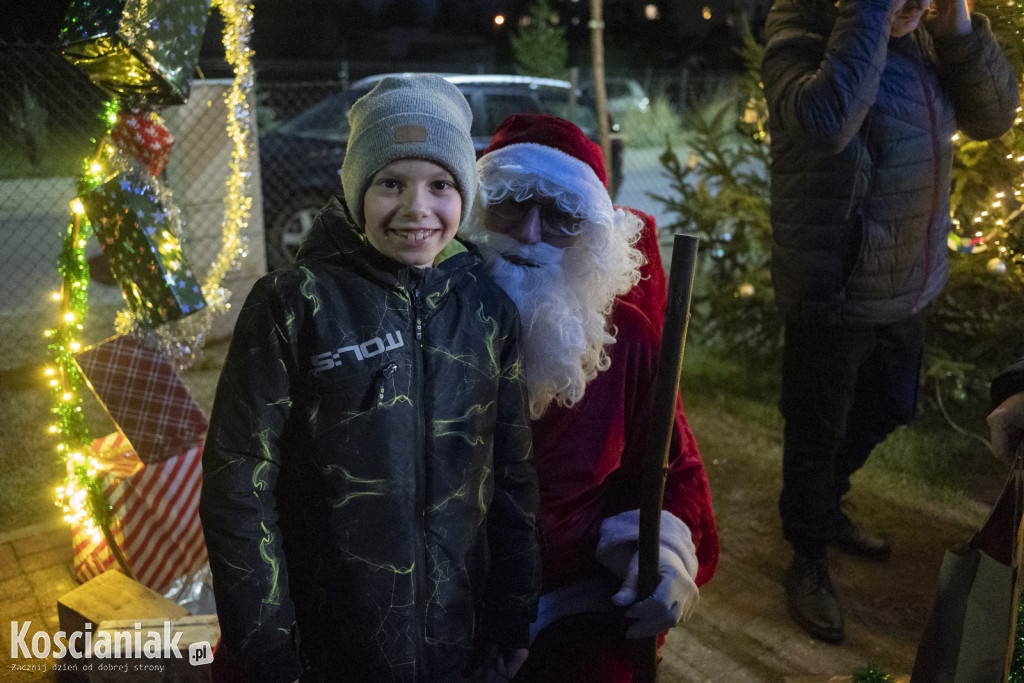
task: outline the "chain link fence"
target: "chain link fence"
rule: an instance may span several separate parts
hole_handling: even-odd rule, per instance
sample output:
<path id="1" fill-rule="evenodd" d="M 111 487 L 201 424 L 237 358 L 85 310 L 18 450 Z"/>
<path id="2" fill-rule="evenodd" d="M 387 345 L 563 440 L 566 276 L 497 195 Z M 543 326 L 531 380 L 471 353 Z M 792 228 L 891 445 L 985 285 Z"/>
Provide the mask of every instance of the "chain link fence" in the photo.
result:
<path id="1" fill-rule="evenodd" d="M 59 46 L 0 43 L 0 170 L 0 326 L 4 331 L 4 344 L 0 345 L 0 373 L 29 371 L 49 361 L 49 353 L 43 333 L 56 324 L 60 309 L 53 296 L 61 286 L 59 259 L 71 219 L 70 203 L 76 196 L 76 186 L 85 160 L 91 156 L 105 127 L 101 119 L 107 97 L 60 54 Z M 221 248 L 221 231 L 232 147 L 226 131 L 227 112 L 224 97 L 232 85 L 228 80 L 194 81 L 188 103 L 159 111 L 175 140 L 167 166 L 161 175 L 183 220 L 182 245 L 200 282 Z M 98 240 L 90 237 L 84 249 L 94 272 L 88 291 L 90 309 L 80 341 L 92 344 L 114 334 L 114 317 L 125 304 L 118 286 L 102 283 L 103 260 Z M 243 233 L 250 251 L 242 266 L 223 283 L 234 296 L 245 296 L 253 279 L 265 270 L 258 167 L 254 144 L 251 159 L 252 191 L 256 194 L 249 227 Z M 214 336 L 225 336 L 230 329 L 230 321 L 218 320 Z"/>
<path id="2" fill-rule="evenodd" d="M 104 104 L 102 94 L 51 46 L 0 43 L 0 130 L 0 316 L 6 342 L 0 346 L 0 370 L 43 361 L 47 352 L 42 330 L 53 325 L 57 310 L 51 295 L 59 290 L 61 278 L 57 265 L 70 214 L 69 204 L 75 196 L 76 177 L 96 138 L 104 128 L 98 117 Z"/>
<path id="3" fill-rule="evenodd" d="M 59 309 L 51 296 L 60 288 L 59 257 L 70 220 L 70 205 L 84 160 L 90 155 L 104 127 L 100 119 L 105 95 L 61 55 L 58 45 L 0 44 L 0 158 L 0 318 L 6 343 L 0 347 L 0 372 L 38 366 L 49 359 L 43 331 L 55 324 Z M 278 266 L 283 253 L 296 247 L 315 210 L 325 199 L 321 190 L 310 200 L 301 189 L 308 180 L 291 174 L 317 175 L 319 185 L 340 193 L 337 174 L 345 139 L 313 140 L 305 146 L 290 144 L 268 152 L 267 145 L 288 121 L 307 115 L 318 103 L 344 92 L 350 80 L 388 69 L 346 64 L 335 79 L 274 81 L 258 79 L 252 99 L 260 141 L 259 154 L 252 159 L 254 205 L 250 229 L 249 280 L 262 271 L 265 261 Z M 199 278 L 219 247 L 219 224 L 230 151 L 224 132 L 223 94 L 231 83 L 225 80 L 194 81 L 189 103 L 160 111 L 176 140 L 163 178 L 181 209 L 186 233 L 182 237 Z M 624 127 L 623 171 L 615 202 L 650 212 L 662 226 L 673 222 L 649 193 L 665 194 L 671 191 L 659 160 L 665 144 L 641 143 Z M 720 76 L 698 68 L 629 75 L 647 87 L 651 99 L 671 120 L 668 126 L 682 127 L 686 113 L 684 105 L 712 92 Z M 82 341 L 92 343 L 112 335 L 115 312 L 124 305 L 119 288 L 93 281 L 89 288 L 90 311 Z M 305 208 L 289 214 L 290 225 L 276 232 L 263 255 L 263 208 L 275 202 Z M 90 238 L 85 255 L 100 258 L 99 242 Z M 402 63 L 402 71 L 428 71 L 431 65 Z M 269 232 L 281 212 L 266 216 Z"/>
<path id="4" fill-rule="evenodd" d="M 317 211 L 332 194 L 340 194 L 341 188 L 338 172 L 343 159 L 347 137 L 345 114 L 361 90 L 348 88 L 345 80 L 289 82 L 257 81 L 263 204 L 265 213 L 268 266 L 272 269 L 290 263 Z M 671 71 L 649 72 L 642 76 L 609 76 L 608 82 L 620 85 L 626 81 L 642 89 L 641 80 L 651 93 L 647 102 L 612 99 L 621 89 L 609 89 L 609 110 L 618 117 L 615 135 L 623 144 L 621 182 L 613 182 L 616 203 L 635 207 L 653 215 L 661 226 L 675 221 L 649 193 L 665 196 L 671 192 L 659 158 L 665 150 L 665 133 L 669 133 L 679 147 L 687 108 L 714 97 L 719 89 L 728 88 L 728 76 L 706 70 L 685 68 Z M 519 107 L 534 106 L 526 86 L 481 85 L 483 81 L 459 85 L 473 104 L 476 118 L 500 111 L 538 111 Z M 403 63 L 402 67 L 409 71 L 439 71 L 435 66 Z M 361 77 L 374 74 L 361 65 L 361 69 L 344 69 L 341 73 Z M 640 117 L 627 110 L 631 106 L 647 107 Z M 476 131 L 486 140 L 493 129 Z M 457 72 L 482 75 L 466 67 Z M 489 120 L 484 126 L 496 127 L 498 122 Z M 596 130 L 596 119 L 591 112 L 591 124 Z M 689 151 L 676 150 L 684 159 Z M 589 97 L 584 85 L 583 98 Z M 586 84 L 583 74 L 578 82 Z M 621 175 L 613 172 L 616 181 Z"/>

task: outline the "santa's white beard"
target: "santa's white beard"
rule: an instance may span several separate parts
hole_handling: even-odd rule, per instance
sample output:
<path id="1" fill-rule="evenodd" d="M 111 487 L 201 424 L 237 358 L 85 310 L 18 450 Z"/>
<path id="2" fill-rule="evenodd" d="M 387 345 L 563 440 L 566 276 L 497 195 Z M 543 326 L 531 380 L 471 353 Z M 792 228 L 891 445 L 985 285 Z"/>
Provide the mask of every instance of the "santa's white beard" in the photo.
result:
<path id="1" fill-rule="evenodd" d="M 517 305 L 522 321 L 527 384 L 532 418 L 539 418 L 553 400 L 564 406 L 572 406 L 581 399 L 587 382 L 601 370 L 607 369 L 609 361 L 603 347 L 615 341 L 605 328 L 608 301 L 593 301 L 582 288 L 572 286 L 567 282 L 563 261 L 566 251 L 543 243 L 528 246 L 502 234 L 485 232 L 474 236 L 485 256 L 491 275 Z M 522 258 L 533 266 L 517 265 L 505 257 Z"/>

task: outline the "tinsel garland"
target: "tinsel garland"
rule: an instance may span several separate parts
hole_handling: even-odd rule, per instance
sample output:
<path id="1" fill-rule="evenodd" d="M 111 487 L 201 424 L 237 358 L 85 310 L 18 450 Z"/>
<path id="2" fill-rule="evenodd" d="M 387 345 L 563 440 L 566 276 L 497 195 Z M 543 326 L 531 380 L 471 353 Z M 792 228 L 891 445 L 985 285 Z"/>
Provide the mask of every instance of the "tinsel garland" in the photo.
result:
<path id="1" fill-rule="evenodd" d="M 107 533 L 112 517 L 111 508 L 101 485 L 101 479 L 91 458 L 85 454 L 91 440 L 82 410 L 82 400 L 79 392 L 85 382 L 72 355 L 79 349 L 77 335 L 83 328 L 88 312 L 88 292 L 89 266 L 83 250 L 92 229 L 77 198 L 72 209 L 73 213 L 61 254 L 59 268 L 62 278 L 61 292 L 57 297 L 61 304 L 61 315 L 57 326 L 45 333 L 55 366 L 46 369 L 54 401 L 52 411 L 56 416 L 56 423 L 50 428 L 59 440 L 58 448 L 69 468 L 65 486 L 57 488 L 56 504 L 62 507 L 68 522 L 81 522 L 92 534 Z M 105 131 L 96 142 L 96 153 L 86 160 L 77 184 L 78 195 L 82 196 L 102 182 L 102 159 L 106 152 L 106 140 L 117 118 L 119 102 L 115 99 L 106 103 L 101 116 Z"/>
<path id="2" fill-rule="evenodd" d="M 203 295 L 208 305 L 195 314 L 154 327 L 145 318 L 130 310 L 122 310 L 118 314 L 114 325 L 118 333 L 131 335 L 146 345 L 171 355 L 183 369 L 197 361 L 204 346 L 214 317 L 227 309 L 230 293 L 222 284 L 228 273 L 237 270 L 241 261 L 248 253 L 248 242 L 242 232 L 247 227 L 252 206 L 250 162 L 252 141 L 252 116 L 247 97 L 254 85 L 254 72 L 249 44 L 252 30 L 252 5 L 226 0 L 214 0 L 212 7 L 218 8 L 226 21 L 222 40 L 227 61 L 232 67 L 235 77 L 225 99 L 227 110 L 226 129 L 232 145 L 221 235 L 221 248 L 202 284 Z M 170 190 L 158 180 L 154 179 L 159 201 L 174 212 L 173 220 L 180 223 L 180 214 L 174 206 Z M 184 236 L 180 228 L 175 235 L 180 239 Z"/>
<path id="3" fill-rule="evenodd" d="M 1018 607 L 1014 645 L 1009 671 L 1008 680 L 1011 683 L 1024 683 L 1024 595 L 1021 596 Z"/>
<path id="4" fill-rule="evenodd" d="M 170 354 L 183 367 L 194 361 L 203 346 L 214 312 L 226 309 L 229 294 L 222 285 L 223 278 L 247 255 L 247 243 L 240 233 L 247 225 L 252 204 L 249 149 L 252 145 L 252 118 L 246 95 L 252 91 L 254 77 L 249 44 L 252 27 L 252 5 L 232 0 L 212 0 L 225 17 L 225 29 L 222 39 L 236 78 L 226 100 L 228 108 L 227 132 L 233 144 L 222 232 L 222 248 L 201 287 L 209 305 L 194 315 L 154 328 L 139 317 L 123 311 L 115 323 L 118 333 L 142 337 L 143 342 Z M 61 303 L 60 323 L 45 333 L 55 366 L 46 369 L 54 399 L 55 424 L 50 427 L 59 442 L 57 447 L 69 468 L 65 485 L 57 488 L 56 504 L 64 509 L 65 521 L 82 523 L 94 535 L 102 532 L 116 556 L 120 552 L 109 531 L 113 513 L 102 489 L 95 461 L 87 454 L 91 439 L 82 412 L 82 400 L 78 393 L 84 383 L 73 357 L 80 347 L 76 339 L 88 314 L 87 295 L 89 272 L 83 249 L 92 231 L 80 200 L 72 202 L 73 215 L 59 265 L 63 280 L 60 294 L 55 296 Z M 126 163 L 108 140 L 123 102 L 114 99 L 106 105 L 102 114 L 106 130 L 96 139 L 96 154 L 87 160 L 77 188 L 79 198 L 100 185 L 112 170 Z M 157 193 L 170 211 L 176 211 L 168 189 L 157 181 Z M 127 564 L 119 557 L 123 569 L 130 574 Z"/>
<path id="5" fill-rule="evenodd" d="M 253 175 L 249 169 L 253 117 L 247 97 L 252 91 L 255 78 L 249 41 L 252 31 L 252 7 L 248 4 L 226 0 L 214 0 L 213 6 L 219 9 L 225 20 L 224 44 L 226 59 L 232 66 L 235 76 L 230 90 L 226 97 L 227 113 L 227 131 L 233 145 L 230 163 L 231 175 L 228 181 L 222 232 L 222 248 L 204 282 L 204 295 L 211 304 L 227 302 L 228 294 L 221 285 L 226 273 L 237 268 L 238 262 L 248 254 L 248 244 L 241 232 L 247 226 L 252 205 L 251 184 Z"/>

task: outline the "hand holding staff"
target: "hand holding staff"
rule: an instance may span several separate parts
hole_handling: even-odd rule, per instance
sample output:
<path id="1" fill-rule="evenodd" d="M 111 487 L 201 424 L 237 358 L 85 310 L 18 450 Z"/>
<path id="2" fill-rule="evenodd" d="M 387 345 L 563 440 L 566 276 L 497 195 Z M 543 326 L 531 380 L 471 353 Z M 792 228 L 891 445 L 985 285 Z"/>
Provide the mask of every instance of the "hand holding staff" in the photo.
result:
<path id="1" fill-rule="evenodd" d="M 656 380 L 655 397 L 647 449 L 644 458 L 639 527 L 639 556 L 638 597 L 642 599 L 652 594 L 659 583 L 660 519 L 665 480 L 668 464 L 668 454 L 689 316 L 690 302 L 696 263 L 698 238 L 692 235 L 676 234 L 674 240 L 673 251 L 668 284 L 668 298 L 666 307 Z M 653 683 L 656 679 L 656 636 L 639 640 L 635 680 L 645 683 Z"/>

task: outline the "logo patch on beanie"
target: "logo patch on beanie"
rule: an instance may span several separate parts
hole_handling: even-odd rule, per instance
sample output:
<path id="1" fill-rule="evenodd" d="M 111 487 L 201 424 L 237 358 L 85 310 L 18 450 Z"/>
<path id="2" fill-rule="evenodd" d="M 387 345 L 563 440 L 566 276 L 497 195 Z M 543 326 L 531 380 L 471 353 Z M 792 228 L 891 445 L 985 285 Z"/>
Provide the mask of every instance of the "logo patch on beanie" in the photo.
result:
<path id="1" fill-rule="evenodd" d="M 427 142 L 427 131 L 426 126 L 417 124 L 410 124 L 408 125 L 402 125 L 395 128 L 395 139 L 396 143 Z"/>

